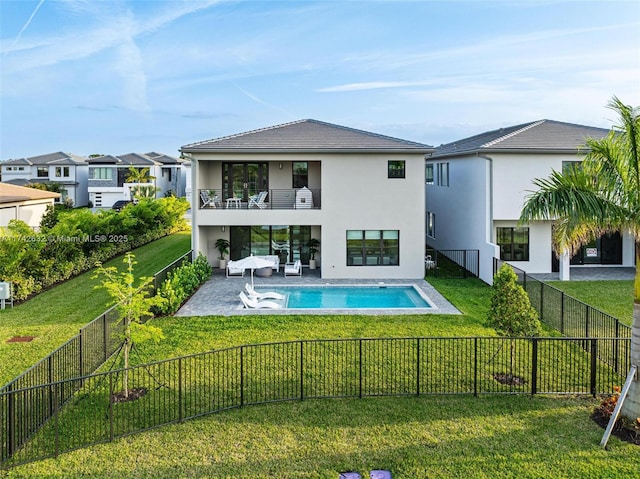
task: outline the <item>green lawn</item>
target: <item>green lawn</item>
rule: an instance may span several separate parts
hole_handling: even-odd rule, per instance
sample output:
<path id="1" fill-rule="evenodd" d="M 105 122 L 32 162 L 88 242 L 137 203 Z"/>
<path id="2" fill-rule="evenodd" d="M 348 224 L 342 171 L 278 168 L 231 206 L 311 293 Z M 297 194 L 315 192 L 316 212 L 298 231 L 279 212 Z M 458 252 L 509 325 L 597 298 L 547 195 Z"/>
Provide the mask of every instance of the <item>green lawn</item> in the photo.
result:
<path id="1" fill-rule="evenodd" d="M 624 323 L 631 326 L 633 318 L 633 281 L 623 280 L 613 280 L 609 281 L 556 281 L 547 283 L 573 297 L 617 318 Z"/>
<path id="2" fill-rule="evenodd" d="M 15 307 L 0 311 L 0 382 L 2 386 L 21 373 L 78 333 L 79 329 L 109 308 L 109 297 L 103 289 L 93 289 L 100 282 L 91 278 L 93 272 L 87 272 L 62 284 L 52 288 Z M 190 232 L 183 232 L 166 237 L 134 250 L 137 263 L 136 276 L 151 276 L 190 250 Z M 28 343 L 6 343 L 13 336 L 33 336 L 37 338 Z M 109 261 L 106 265 L 123 266 L 121 257 Z"/>
<path id="3" fill-rule="evenodd" d="M 619 478 L 635 477 L 640 466 L 638 447 L 611 438 L 608 452 L 598 447 L 603 431 L 589 417 L 598 401 L 588 398 L 524 396 L 434 396 L 300 401 L 245 407 L 123 438 L 110 443 L 62 454 L 59 458 L 12 468 L 7 477 L 123 477 L 334 478 L 343 470 L 357 470 L 366 478 L 370 469 L 390 469 L 395 479 L 433 477 L 514 477 Z M 166 339 L 158 345 L 145 344 L 139 348 L 144 361 L 243 344 L 298 339 L 364 337 L 495 335 L 484 324 L 491 289 L 478 280 L 432 280 L 435 287 L 466 315 L 348 316 L 313 316 L 167 317 L 152 320 L 164 330 Z"/>

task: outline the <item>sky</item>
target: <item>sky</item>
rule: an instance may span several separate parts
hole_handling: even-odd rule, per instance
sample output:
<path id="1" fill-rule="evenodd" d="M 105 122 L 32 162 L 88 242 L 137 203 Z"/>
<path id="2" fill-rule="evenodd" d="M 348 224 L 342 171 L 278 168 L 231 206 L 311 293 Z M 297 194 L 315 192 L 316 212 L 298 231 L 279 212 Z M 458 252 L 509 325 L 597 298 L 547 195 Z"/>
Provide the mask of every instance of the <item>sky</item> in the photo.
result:
<path id="1" fill-rule="evenodd" d="M 81 155 L 156 151 L 178 157 L 181 145 L 309 118 L 436 146 L 497 128 L 546 119 L 610 128 L 617 119 L 607 105 L 614 95 L 627 104 L 640 106 L 640 1 L 479 0 L 475 1 L 361 1 L 85 0 L 0 0 L 0 161 L 61 151 Z"/>

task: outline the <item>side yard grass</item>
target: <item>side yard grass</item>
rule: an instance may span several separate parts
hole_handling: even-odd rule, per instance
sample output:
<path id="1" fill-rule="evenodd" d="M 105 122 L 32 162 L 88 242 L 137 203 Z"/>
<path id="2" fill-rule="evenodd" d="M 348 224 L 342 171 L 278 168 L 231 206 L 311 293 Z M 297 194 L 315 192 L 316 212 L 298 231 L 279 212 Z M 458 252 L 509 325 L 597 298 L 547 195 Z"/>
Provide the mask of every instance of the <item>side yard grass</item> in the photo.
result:
<path id="1" fill-rule="evenodd" d="M 633 281 L 625 280 L 613 280 L 609 281 L 552 281 L 547 283 L 571 296 L 617 318 L 625 324 L 631 326 L 633 319 Z"/>
<path id="2" fill-rule="evenodd" d="M 108 308 L 109 296 L 103 289 L 93 289 L 100 282 L 91 278 L 94 272 L 90 271 L 52 288 L 15 307 L 0 312 L 0 385 L 5 384 L 78 333 L 79 328 L 91 321 Z M 150 276 L 190 250 L 190 232 L 181 232 L 166 237 L 134 250 L 138 264 L 136 268 L 136 276 Z M 34 341 L 23 343 L 7 343 L 7 340 L 15 336 L 34 336 Z M 118 257 L 105 264 L 123 268 L 122 258 Z"/>

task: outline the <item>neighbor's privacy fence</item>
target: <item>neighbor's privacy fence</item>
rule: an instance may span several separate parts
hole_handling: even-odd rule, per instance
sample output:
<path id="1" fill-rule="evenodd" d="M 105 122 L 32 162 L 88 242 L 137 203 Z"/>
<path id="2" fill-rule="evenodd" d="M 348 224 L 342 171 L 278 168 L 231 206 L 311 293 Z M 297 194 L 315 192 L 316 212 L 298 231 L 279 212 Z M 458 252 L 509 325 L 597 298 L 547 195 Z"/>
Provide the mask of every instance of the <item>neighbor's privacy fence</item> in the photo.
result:
<path id="1" fill-rule="evenodd" d="M 541 321 L 557 330 L 565 336 L 570 337 L 599 338 L 616 338 L 627 339 L 631 338 L 631 328 L 621 322 L 616 318 L 570 296 L 558 289 L 532 277 L 522 270 L 510 265 L 518 277 L 518 281 L 527 293 L 531 303 L 538 313 Z M 613 368 L 616 372 L 627 373 L 629 365 L 625 362 L 629 355 L 630 351 L 622 346 L 631 344 L 630 343 L 610 343 L 598 350 L 598 358 Z M 494 272 L 496 272 L 504 262 L 494 257 Z M 588 344 L 583 342 L 582 347 L 589 348 Z"/>
<path id="2" fill-rule="evenodd" d="M 113 371 L 0 393 L 0 416 L 2 423 L 1 460 L 5 467 L 54 456 L 60 453 L 158 426 L 246 405 L 317 398 L 360 398 L 365 397 L 440 394 L 590 394 L 609 393 L 624 377 L 597 359 L 601 349 L 628 349 L 629 339 L 559 338 L 514 339 L 494 337 L 471 337 L 467 338 L 407 338 L 298 341 L 243 346 L 178 358 L 136 367 L 129 370 L 129 387 L 145 389 L 144 396 L 134 401 L 118 402 L 113 394 L 122 390 L 122 371 Z M 620 371 L 628 370 L 629 358 L 621 358 Z M 580 345 L 580 341 L 588 345 L 586 352 Z M 74 391 L 72 401 L 67 395 Z"/>
<path id="3" fill-rule="evenodd" d="M 79 333 L 43 359 L 0 389 L 0 394 L 5 394 L 20 390 L 29 390 L 33 392 L 22 398 L 21 408 L 29 415 L 9 416 L 21 419 L 18 433 L 12 435 L 12 448 L 19 447 L 25 442 L 66 402 L 71 399 L 77 390 L 82 387 L 82 382 L 68 380 L 74 378 L 83 377 L 96 371 L 113 354 L 119 349 L 122 342 L 120 325 L 115 305 L 79 330 Z M 153 276 L 153 295 L 168 273 L 185 262 L 192 260 L 192 252 L 190 251 Z M 42 394 L 42 384 L 59 384 L 55 394 Z M 3 460 L 4 458 L 4 435 L 3 437 Z M 23 417 L 26 421 L 22 422 Z"/>
<path id="4" fill-rule="evenodd" d="M 427 277 L 456 278 L 479 277 L 479 250 L 439 250 L 427 247 L 425 251 L 425 274 Z"/>

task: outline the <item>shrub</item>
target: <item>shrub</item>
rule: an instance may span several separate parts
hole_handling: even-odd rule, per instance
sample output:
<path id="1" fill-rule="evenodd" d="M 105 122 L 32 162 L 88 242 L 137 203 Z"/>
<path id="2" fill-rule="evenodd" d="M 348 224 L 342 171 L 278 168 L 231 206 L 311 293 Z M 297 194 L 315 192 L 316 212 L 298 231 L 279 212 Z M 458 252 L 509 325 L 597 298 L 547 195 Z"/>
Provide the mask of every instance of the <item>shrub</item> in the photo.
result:
<path id="1" fill-rule="evenodd" d="M 175 313 L 188 297 L 192 295 L 200 285 L 206 281 L 212 273 L 212 269 L 204 255 L 200 254 L 193 263 L 188 263 L 178 267 L 168 274 L 167 278 L 160 287 L 157 294 L 166 300 L 161 305 L 153 311 L 157 314 L 171 314 Z"/>

